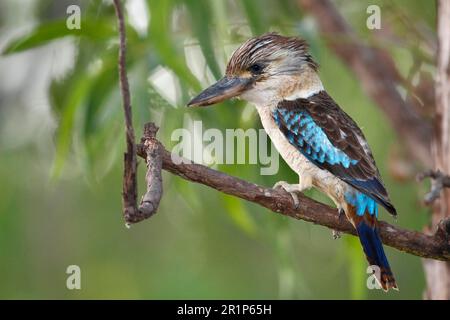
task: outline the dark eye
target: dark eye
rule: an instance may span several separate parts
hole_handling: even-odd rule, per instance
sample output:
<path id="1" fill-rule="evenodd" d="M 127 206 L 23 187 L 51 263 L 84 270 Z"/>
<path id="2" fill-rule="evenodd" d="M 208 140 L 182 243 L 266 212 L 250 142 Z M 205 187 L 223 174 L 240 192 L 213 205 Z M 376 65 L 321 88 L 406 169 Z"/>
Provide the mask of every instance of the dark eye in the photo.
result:
<path id="1" fill-rule="evenodd" d="M 254 74 L 260 74 L 263 70 L 264 66 L 258 63 L 256 63 L 254 64 L 249 67 L 249 71 Z"/>

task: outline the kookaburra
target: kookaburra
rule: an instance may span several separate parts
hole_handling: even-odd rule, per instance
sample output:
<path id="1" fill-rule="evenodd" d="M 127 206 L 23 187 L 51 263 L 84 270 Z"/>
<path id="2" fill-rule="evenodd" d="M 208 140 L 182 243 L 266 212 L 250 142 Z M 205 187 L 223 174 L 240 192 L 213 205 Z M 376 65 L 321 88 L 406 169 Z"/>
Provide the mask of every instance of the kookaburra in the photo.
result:
<path id="1" fill-rule="evenodd" d="M 284 160 L 299 175 L 299 182 L 293 185 L 283 181 L 275 184 L 292 194 L 294 203 L 298 205 L 298 198 L 295 193 L 314 187 L 328 195 L 354 226 L 358 235 L 369 264 L 379 268 L 374 270 L 378 280 L 384 290 L 391 288 L 398 288 L 382 246 L 377 225 L 378 203 L 395 217 L 396 211 L 390 200 L 369 146 L 361 130 L 352 118 L 341 109 L 325 90 L 318 74 L 318 64 L 312 59 L 305 41 L 295 37 L 285 37 L 273 32 L 248 40 L 234 52 L 227 66 L 225 77 L 198 95 L 189 102 L 188 106 L 205 106 L 214 104 L 233 97 L 239 97 L 255 105 L 264 128 Z"/>

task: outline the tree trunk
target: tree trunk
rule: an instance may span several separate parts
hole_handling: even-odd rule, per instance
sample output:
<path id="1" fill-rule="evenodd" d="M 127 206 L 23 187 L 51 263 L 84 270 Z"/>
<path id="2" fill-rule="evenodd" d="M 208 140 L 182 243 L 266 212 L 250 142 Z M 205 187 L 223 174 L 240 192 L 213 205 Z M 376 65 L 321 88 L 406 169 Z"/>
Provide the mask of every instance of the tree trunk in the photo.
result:
<path id="1" fill-rule="evenodd" d="M 438 39 L 437 68 L 435 92 L 436 102 L 435 127 L 435 133 L 433 144 L 433 153 L 435 169 L 443 172 L 448 175 L 450 172 L 450 1 L 446 0 L 439 0 L 437 11 L 437 31 Z M 450 300 L 450 262 L 446 262 L 424 259 L 423 262 L 426 275 L 427 289 L 424 295 L 426 299 L 439 299 Z M 443 188 L 440 198 L 434 202 L 431 228 L 427 231 L 431 233 L 435 231 L 440 221 L 450 216 L 450 189 Z"/>

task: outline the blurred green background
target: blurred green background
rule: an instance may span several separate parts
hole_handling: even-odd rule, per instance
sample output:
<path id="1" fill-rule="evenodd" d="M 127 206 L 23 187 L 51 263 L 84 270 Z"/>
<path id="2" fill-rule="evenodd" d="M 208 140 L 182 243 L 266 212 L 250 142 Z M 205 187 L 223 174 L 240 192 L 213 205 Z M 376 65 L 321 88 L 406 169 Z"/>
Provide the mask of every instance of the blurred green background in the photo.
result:
<path id="1" fill-rule="evenodd" d="M 164 173 L 164 194 L 158 214 L 146 221 L 127 229 L 121 215 L 122 154 L 125 149 L 123 115 L 117 79 L 117 36 L 116 19 L 111 1 L 35 0 L 2 0 L 0 6 L 0 167 L 0 298 L 49 299 L 109 298 L 182 299 L 208 298 L 265 299 L 311 299 L 315 298 L 380 299 L 421 298 L 425 282 L 420 258 L 386 248 L 401 291 L 385 293 L 366 289 L 366 263 L 357 238 L 345 235 L 337 241 L 332 239 L 331 231 L 323 227 L 283 217 L 253 204 L 242 201 Z M 176 143 L 170 139 L 173 129 L 190 126 L 193 120 L 203 120 L 203 128 L 261 128 L 256 112 L 242 101 L 228 102 L 213 108 L 189 110 L 184 105 L 195 94 L 221 76 L 231 52 L 248 37 L 270 31 L 278 31 L 287 35 L 299 35 L 309 41 L 312 53 L 321 66 L 320 74 L 327 91 L 363 128 L 400 217 L 396 223 L 383 210 L 381 218 L 405 228 L 421 230 L 428 220 L 427 210 L 420 205 L 420 196 L 426 190 L 409 177 L 396 179 L 389 168 L 401 161 L 395 157 L 402 144 L 378 108 L 363 92 L 358 81 L 326 46 L 314 20 L 292 0 L 164 0 L 127 0 L 128 68 L 136 133 L 139 138 L 144 122 L 154 121 L 161 127 L 159 137 L 168 149 Z M 433 1 L 335 1 L 340 12 L 365 42 L 383 46 L 392 54 L 402 75 L 408 77 L 417 59 L 422 62 L 421 68 L 432 70 L 432 53 L 423 48 L 423 40 L 410 26 L 434 33 L 435 6 Z M 279 180 L 296 181 L 296 177 L 280 158 L 280 172 L 274 176 L 260 176 L 260 165 L 216 165 L 218 169 L 262 185 L 272 185 Z M 371 4 L 380 5 L 382 17 L 381 39 L 366 27 L 366 7 Z M 66 267 L 73 264 L 81 267 L 81 290 L 67 290 L 66 285 Z M 67 7 L 73 3 L 81 7 L 81 30 L 67 30 Z M 328 203 L 326 198 L 313 190 L 307 195 Z M 145 165 L 141 162 L 139 180 L 142 192 Z"/>

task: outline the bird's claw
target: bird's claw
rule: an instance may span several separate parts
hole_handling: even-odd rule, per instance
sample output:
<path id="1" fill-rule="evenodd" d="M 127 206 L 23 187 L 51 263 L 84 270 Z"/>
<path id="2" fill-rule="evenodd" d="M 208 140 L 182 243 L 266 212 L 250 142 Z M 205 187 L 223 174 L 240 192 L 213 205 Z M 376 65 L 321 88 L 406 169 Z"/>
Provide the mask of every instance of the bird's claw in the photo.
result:
<path id="1" fill-rule="evenodd" d="M 293 199 L 294 204 L 294 208 L 295 210 L 299 209 L 300 206 L 298 197 L 296 193 L 294 192 L 289 192 L 291 195 Z"/>
<path id="2" fill-rule="evenodd" d="M 294 208 L 297 209 L 299 208 L 299 200 L 297 194 L 296 195 L 297 190 L 294 190 L 292 186 L 293 185 L 291 185 L 285 181 L 278 181 L 273 187 L 273 189 L 281 188 L 290 194 L 293 200 L 294 204 Z"/>
<path id="3" fill-rule="evenodd" d="M 345 213 L 343 208 L 339 208 L 338 211 L 338 219 L 342 219 L 341 218 Z"/>
<path id="4" fill-rule="evenodd" d="M 341 238 L 341 232 L 336 230 L 332 230 L 332 235 L 335 240 Z M 345 213 L 344 209 L 339 207 L 338 210 L 338 219 L 341 219 L 342 217 Z"/>
<path id="5" fill-rule="evenodd" d="M 341 238 L 341 232 L 336 230 L 332 230 L 332 233 L 333 237 L 335 240 Z"/>

